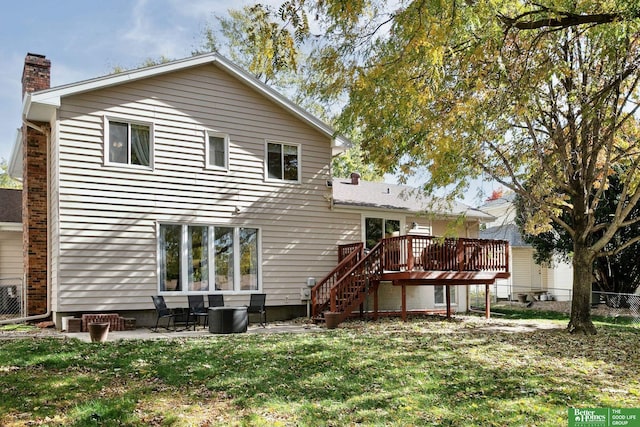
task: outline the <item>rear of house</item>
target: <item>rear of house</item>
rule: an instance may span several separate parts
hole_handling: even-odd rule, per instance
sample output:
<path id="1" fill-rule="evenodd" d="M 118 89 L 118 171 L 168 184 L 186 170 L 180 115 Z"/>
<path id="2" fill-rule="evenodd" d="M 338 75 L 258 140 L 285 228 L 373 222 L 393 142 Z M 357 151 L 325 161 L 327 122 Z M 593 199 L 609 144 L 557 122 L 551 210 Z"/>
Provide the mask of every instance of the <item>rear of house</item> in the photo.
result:
<path id="1" fill-rule="evenodd" d="M 418 210 L 396 205 L 370 207 L 364 199 L 350 206 L 336 201 L 330 168 L 331 160 L 347 142 L 333 130 L 215 53 L 133 71 L 48 89 L 49 61 L 40 55 L 28 55 L 24 66 L 25 122 L 15 150 L 21 151 L 24 189 L 25 219 L 32 248 L 27 252 L 26 276 L 35 289 L 28 303 L 30 316 L 51 312 L 58 325 L 62 316 L 101 312 L 118 313 L 147 325 L 155 321 L 151 295 L 163 295 L 170 307 L 186 306 L 187 295 L 223 293 L 226 305 L 245 305 L 252 293 L 266 293 L 269 319 L 306 315 L 305 302 L 308 278 L 320 279 L 337 265 L 337 245 L 378 238 L 368 234 L 372 224 L 382 224 L 381 236 L 390 232 L 404 234 L 419 223 L 434 233 L 443 233 L 454 218 L 417 217 Z M 480 215 L 458 225 L 457 232 L 470 237 L 476 237 Z M 438 304 L 438 291 L 430 297 L 415 297 L 416 305 Z M 390 307 L 396 297 L 387 296 Z"/>
<path id="2" fill-rule="evenodd" d="M 321 275 L 336 263 L 335 246 L 356 231 L 340 218 L 328 216 L 327 187 L 330 162 L 335 143 L 331 133 L 216 55 L 208 55 L 123 76 L 118 75 L 30 94 L 32 120 L 48 124 L 48 265 L 52 311 L 57 314 L 115 311 L 126 312 L 139 318 L 152 307 L 150 296 L 161 292 L 170 305 L 183 305 L 187 294 L 222 292 L 229 304 L 247 304 L 251 292 L 267 292 L 270 307 L 301 306 L 301 292 L 307 277 Z"/>

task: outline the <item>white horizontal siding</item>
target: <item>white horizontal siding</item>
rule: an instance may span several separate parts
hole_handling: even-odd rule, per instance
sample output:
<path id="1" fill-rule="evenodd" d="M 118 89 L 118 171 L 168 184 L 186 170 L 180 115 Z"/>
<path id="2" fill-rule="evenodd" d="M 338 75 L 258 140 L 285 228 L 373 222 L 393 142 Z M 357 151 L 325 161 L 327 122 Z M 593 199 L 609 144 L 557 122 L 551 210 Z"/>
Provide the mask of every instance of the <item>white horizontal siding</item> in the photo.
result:
<path id="1" fill-rule="evenodd" d="M 22 279 L 23 275 L 23 250 L 22 233 L 18 231 L 0 231 L 0 278 L 15 278 Z"/>
<path id="2" fill-rule="evenodd" d="M 319 279 L 337 264 L 336 244 L 359 240 L 360 215 L 330 212 L 325 182 L 329 178 L 330 140 L 213 66 L 206 66 L 64 99 L 60 110 L 59 179 L 59 258 L 57 262 L 59 311 L 134 310 L 152 308 L 150 296 L 157 293 L 156 226 L 157 222 L 174 222 L 254 227 L 261 229 L 263 286 L 269 305 L 300 304 L 300 291 L 309 275 Z M 152 123 L 154 130 L 154 160 L 153 171 L 104 165 L 103 120 L 105 116 Z M 264 182 L 265 139 L 301 145 L 302 182 L 298 184 Z M 205 169 L 204 129 L 229 134 L 229 171 Z M 227 295 L 225 301 L 247 303 L 248 295 Z M 181 297 L 166 297 L 169 304 L 185 304 Z"/>

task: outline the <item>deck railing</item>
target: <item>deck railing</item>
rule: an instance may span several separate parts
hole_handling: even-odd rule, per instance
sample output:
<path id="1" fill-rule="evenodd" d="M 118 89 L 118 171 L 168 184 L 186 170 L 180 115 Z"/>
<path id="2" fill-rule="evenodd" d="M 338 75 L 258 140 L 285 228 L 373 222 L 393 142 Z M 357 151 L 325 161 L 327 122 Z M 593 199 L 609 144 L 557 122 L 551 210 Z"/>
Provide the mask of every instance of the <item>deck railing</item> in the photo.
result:
<path id="1" fill-rule="evenodd" d="M 345 257 L 346 257 L 354 251 L 361 252 L 364 250 L 364 245 L 361 241 L 357 243 L 347 244 L 338 246 L 338 257 L 340 263 Z"/>
<path id="2" fill-rule="evenodd" d="M 429 236 L 414 236 L 408 235 L 389 238 L 382 240 L 384 257 L 383 269 L 393 271 L 412 271 L 416 270 L 431 271 L 494 271 L 509 272 L 509 250 L 507 241 L 482 239 L 458 238 L 445 238 Z"/>

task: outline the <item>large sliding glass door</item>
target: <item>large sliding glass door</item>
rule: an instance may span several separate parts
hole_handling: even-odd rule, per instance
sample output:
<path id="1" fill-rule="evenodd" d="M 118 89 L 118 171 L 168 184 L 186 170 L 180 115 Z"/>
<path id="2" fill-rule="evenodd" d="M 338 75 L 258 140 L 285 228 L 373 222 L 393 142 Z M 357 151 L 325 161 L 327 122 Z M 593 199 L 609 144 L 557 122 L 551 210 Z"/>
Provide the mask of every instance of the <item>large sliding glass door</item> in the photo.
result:
<path id="1" fill-rule="evenodd" d="M 380 217 L 367 216 L 364 219 L 365 248 L 372 249 L 382 238 L 391 237 L 395 233 L 399 234 L 401 229 L 401 219 L 396 219 Z"/>

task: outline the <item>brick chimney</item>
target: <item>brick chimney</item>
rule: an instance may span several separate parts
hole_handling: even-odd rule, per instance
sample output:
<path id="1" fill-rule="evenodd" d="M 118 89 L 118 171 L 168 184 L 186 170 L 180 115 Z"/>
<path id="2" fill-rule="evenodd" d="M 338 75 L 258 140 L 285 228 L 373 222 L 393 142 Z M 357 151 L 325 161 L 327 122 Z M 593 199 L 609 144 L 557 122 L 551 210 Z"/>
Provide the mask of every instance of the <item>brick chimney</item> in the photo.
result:
<path id="1" fill-rule="evenodd" d="M 351 173 L 350 178 L 351 176 L 351 184 L 354 185 L 359 185 L 360 175 L 361 174 L 355 173 Z"/>
<path id="2" fill-rule="evenodd" d="M 25 93 L 29 93 L 50 88 L 50 72 L 51 64 L 49 60 L 43 55 L 28 53 L 25 60 L 22 78 L 22 97 L 24 98 Z"/>
<path id="3" fill-rule="evenodd" d="M 22 127 L 23 143 L 23 189 L 22 194 L 23 249 L 24 267 L 27 291 L 26 310 L 29 316 L 47 313 L 47 241 L 48 209 L 47 196 L 48 140 L 50 133 L 50 124 L 46 122 L 35 122 L 28 125 L 24 122 Z M 28 53 L 25 60 L 22 78 L 22 97 L 29 93 L 50 88 L 50 61 L 43 55 Z"/>

